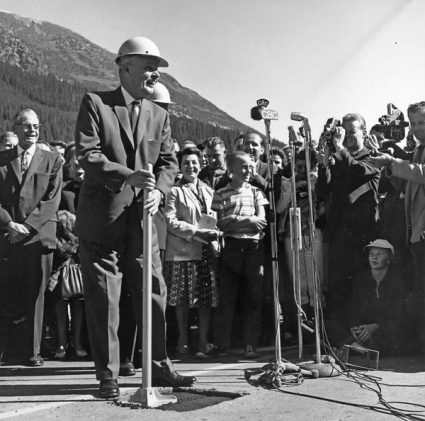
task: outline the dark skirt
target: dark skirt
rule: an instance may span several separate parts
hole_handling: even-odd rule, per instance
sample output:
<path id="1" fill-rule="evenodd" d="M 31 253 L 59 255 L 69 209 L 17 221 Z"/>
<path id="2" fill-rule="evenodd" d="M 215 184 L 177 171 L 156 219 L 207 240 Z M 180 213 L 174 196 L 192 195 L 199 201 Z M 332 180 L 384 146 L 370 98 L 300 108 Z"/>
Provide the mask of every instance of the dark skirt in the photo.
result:
<path id="1" fill-rule="evenodd" d="M 210 247 L 205 245 L 202 252 L 202 260 L 194 261 L 167 261 L 164 265 L 164 277 L 167 284 L 167 303 L 171 306 L 187 306 L 191 308 L 208 308 L 217 307 L 218 303 L 218 288 L 215 267 L 216 263 L 216 259 Z"/>

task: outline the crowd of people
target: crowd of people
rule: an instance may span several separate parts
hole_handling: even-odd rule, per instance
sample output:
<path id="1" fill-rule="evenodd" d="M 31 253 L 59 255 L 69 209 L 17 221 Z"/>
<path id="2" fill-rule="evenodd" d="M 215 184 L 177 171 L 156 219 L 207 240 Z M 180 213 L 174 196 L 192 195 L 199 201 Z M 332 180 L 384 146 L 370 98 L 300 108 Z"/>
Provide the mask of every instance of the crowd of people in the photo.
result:
<path id="1" fill-rule="evenodd" d="M 266 163 L 264 137 L 255 131 L 246 132 L 229 145 L 217 137 L 187 141 L 179 149 L 171 137 L 167 108 L 170 98 L 155 101 L 154 92 L 159 79 L 158 67 L 168 66 L 154 42 L 137 36 L 124 42 L 116 57 L 121 87 L 112 91 L 85 94 L 77 120 L 75 143 L 40 141 L 40 123 L 36 112 L 28 108 L 17 112 L 12 130 L 0 135 L 0 247 L 1 259 L 0 346 L 4 362 L 23 362 L 31 366 L 43 366 L 45 356 L 61 360 L 70 356 L 94 359 L 101 397 L 112 398 L 119 396 L 118 375 L 133 375 L 140 359 L 143 236 L 143 208 L 153 215 L 152 373 L 154 385 L 189 386 L 197 379 L 177 373 L 167 353 L 190 354 L 202 359 L 226 356 L 231 347 L 243 345 L 245 358 L 256 358 L 258 345 L 272 345 L 274 333 L 270 247 L 277 247 L 280 272 L 279 287 L 284 345 L 297 342 L 297 315 L 301 313 L 306 320 L 312 319 L 316 288 L 329 343 L 337 348 L 345 344 L 376 349 L 386 354 L 425 350 L 425 255 L 425 180 L 424 176 L 425 102 L 414 103 L 407 111 L 415 143 L 409 151 L 395 145 L 391 154 L 380 151 L 381 133 L 378 125 L 370 135 L 361 114 L 346 114 L 332 133 L 324 132 L 319 142 L 307 148 L 303 145 L 271 148 L 271 164 Z M 294 258 L 290 208 L 299 208 L 302 246 L 299 255 L 299 281 L 293 277 Z M 270 224 L 276 222 L 277 245 L 271 245 Z M 270 207 L 271 194 L 276 205 L 276 221 Z M 190 327 L 194 322 L 198 326 L 196 339 Z"/>

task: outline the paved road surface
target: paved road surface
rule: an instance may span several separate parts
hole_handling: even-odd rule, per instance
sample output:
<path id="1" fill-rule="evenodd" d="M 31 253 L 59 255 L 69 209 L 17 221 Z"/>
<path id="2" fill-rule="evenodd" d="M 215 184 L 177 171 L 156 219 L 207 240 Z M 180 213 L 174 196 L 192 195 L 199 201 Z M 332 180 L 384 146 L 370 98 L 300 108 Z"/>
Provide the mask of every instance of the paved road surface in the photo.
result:
<path id="1" fill-rule="evenodd" d="M 29 420 L 142 420 L 196 420 L 326 420 L 387 420 L 396 418 L 388 414 L 379 403 L 378 395 L 343 375 L 332 378 L 307 379 L 299 386 L 283 387 L 279 390 L 269 390 L 249 384 L 244 377 L 244 369 L 260 367 L 273 359 L 273 351 L 269 349 L 261 352 L 260 357 L 255 361 L 244 360 L 239 353 L 225 359 L 202 361 L 191 359 L 176 360 L 175 364 L 182 373 L 196 375 L 199 379 L 194 389 L 240 394 L 240 397 L 196 410 L 184 411 L 181 404 L 177 403 L 174 410 L 150 409 L 132 409 L 97 399 L 98 384 L 95 380 L 93 362 L 69 361 L 65 362 L 47 361 L 42 368 L 29 368 L 21 366 L 1 366 L 0 371 L 0 419 Z M 425 358 L 421 356 L 381 360 L 380 371 L 371 372 L 381 383 L 383 397 L 388 401 L 402 401 L 425 405 Z M 140 387 L 141 375 L 139 370 L 137 376 L 119 379 L 123 401 L 129 399 Z M 409 406 L 405 404 L 395 404 L 402 409 L 425 410 L 425 407 Z M 294 350 L 283 352 L 283 356 L 294 361 Z M 376 389 L 376 384 L 363 382 Z M 377 409 L 365 409 L 366 404 Z M 425 412 L 415 414 L 425 418 Z"/>

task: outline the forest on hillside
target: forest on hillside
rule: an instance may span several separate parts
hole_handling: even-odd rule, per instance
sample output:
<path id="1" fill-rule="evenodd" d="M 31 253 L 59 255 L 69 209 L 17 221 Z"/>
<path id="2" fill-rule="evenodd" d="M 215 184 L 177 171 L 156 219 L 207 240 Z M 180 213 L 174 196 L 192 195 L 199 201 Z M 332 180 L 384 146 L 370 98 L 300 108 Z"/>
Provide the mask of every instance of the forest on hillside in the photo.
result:
<path id="1" fill-rule="evenodd" d="M 89 86 L 84 86 L 78 83 L 61 80 L 50 74 L 44 75 L 25 71 L 15 66 L 0 62 L 0 90 L 1 94 L 0 107 L 0 131 L 11 130 L 13 117 L 18 110 L 25 108 L 33 108 L 39 116 L 42 126 L 39 137 L 49 142 L 53 140 L 62 140 L 68 143 L 73 142 L 75 123 L 82 96 L 93 88 Z M 170 111 L 172 135 L 180 144 L 189 139 L 197 143 L 210 136 L 218 136 L 228 142 L 240 134 L 237 129 L 231 130 L 195 119 L 173 115 L 172 108 Z"/>

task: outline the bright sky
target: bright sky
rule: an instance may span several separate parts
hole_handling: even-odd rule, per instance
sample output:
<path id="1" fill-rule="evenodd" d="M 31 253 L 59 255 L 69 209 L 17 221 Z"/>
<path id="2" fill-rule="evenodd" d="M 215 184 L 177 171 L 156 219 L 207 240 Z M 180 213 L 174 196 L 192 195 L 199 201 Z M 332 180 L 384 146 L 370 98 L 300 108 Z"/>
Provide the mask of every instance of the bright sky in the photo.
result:
<path id="1" fill-rule="evenodd" d="M 386 112 L 386 104 L 391 101 L 404 112 L 410 103 L 425 99 L 425 0 L 294 0 L 22 0 L 0 0 L 0 9 L 61 25 L 73 30 L 112 52 L 116 52 L 124 40 L 135 35 L 146 36 L 156 42 L 162 54 L 171 64 L 167 71 L 183 85 L 194 90 L 240 121 L 264 132 L 264 123 L 250 120 L 250 110 L 259 98 L 270 99 L 270 108 L 279 111 L 280 119 L 271 123 L 272 136 L 287 141 L 287 125 L 300 123 L 290 122 L 290 112 L 300 111 L 309 118 L 314 137 L 318 137 L 327 118 L 332 117 L 340 118 L 347 112 L 359 112 L 365 116 L 369 128 Z"/>

